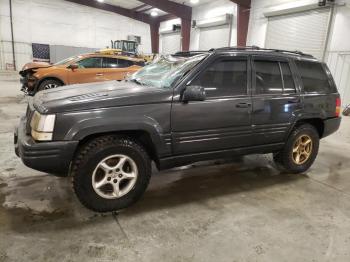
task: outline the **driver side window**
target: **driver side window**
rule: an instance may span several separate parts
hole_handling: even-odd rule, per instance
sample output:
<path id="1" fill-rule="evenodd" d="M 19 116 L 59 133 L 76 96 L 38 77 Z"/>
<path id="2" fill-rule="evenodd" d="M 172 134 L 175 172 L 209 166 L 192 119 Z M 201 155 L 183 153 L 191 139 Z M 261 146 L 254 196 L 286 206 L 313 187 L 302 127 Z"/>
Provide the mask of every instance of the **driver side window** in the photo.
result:
<path id="1" fill-rule="evenodd" d="M 77 62 L 78 67 L 82 69 L 87 68 L 102 68 L 102 58 L 96 57 L 90 57 L 81 60 Z"/>
<path id="2" fill-rule="evenodd" d="M 204 87 L 206 92 L 206 96 L 209 97 L 236 96 L 241 95 L 247 95 L 247 60 L 242 58 L 243 59 L 235 59 L 225 58 L 216 61 L 203 71 L 192 84 Z"/>

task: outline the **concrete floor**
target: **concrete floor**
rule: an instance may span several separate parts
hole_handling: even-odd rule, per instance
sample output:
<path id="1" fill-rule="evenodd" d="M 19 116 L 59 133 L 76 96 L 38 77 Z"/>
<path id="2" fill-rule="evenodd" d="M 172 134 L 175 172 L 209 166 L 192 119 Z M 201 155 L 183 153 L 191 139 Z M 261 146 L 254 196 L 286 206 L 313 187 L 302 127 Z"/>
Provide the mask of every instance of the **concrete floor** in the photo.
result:
<path id="1" fill-rule="evenodd" d="M 25 101 L 18 91 L 18 82 L 0 82 L 0 261 L 231 261 L 350 261 L 350 117 L 344 117 L 341 129 L 338 133 L 322 141 L 319 156 L 309 172 L 301 175 L 280 174 L 273 166 L 270 155 L 248 156 L 229 163 L 218 162 L 213 165 L 205 163 L 185 168 L 155 173 L 143 198 L 134 206 L 118 214 L 98 214 L 90 212 L 80 205 L 73 194 L 69 179 L 56 177 L 26 168 L 13 153 L 12 131 L 25 107 Z M 5 97 L 10 92 L 15 95 Z"/>

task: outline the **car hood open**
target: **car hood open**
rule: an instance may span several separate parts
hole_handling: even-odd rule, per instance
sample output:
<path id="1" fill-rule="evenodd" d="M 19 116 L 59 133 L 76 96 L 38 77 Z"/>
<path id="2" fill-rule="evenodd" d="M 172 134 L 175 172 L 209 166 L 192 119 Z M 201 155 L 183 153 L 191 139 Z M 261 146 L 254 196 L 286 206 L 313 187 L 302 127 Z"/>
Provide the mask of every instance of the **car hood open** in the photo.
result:
<path id="1" fill-rule="evenodd" d="M 123 106 L 127 106 L 151 103 L 159 103 L 169 101 L 172 99 L 172 89 L 157 88 L 148 86 L 142 86 L 129 81 L 109 81 L 107 82 L 81 84 L 66 86 L 39 92 L 35 95 L 33 102 L 34 107 L 40 112 L 45 114 L 54 113 L 77 111 L 101 108 Z"/>

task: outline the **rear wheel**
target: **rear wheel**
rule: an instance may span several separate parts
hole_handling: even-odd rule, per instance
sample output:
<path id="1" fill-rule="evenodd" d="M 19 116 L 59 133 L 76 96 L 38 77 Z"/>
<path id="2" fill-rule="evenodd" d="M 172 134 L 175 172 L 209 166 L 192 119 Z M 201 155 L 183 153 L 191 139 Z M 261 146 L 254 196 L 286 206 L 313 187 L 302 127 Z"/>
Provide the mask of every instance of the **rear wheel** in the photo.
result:
<path id="1" fill-rule="evenodd" d="M 151 173 L 151 161 L 143 147 L 131 139 L 123 137 L 109 136 L 105 136 L 93 140 L 81 148 L 72 164 L 73 188 L 78 198 L 82 204 L 93 211 L 102 212 L 114 211 L 128 207 L 139 199 L 147 188 Z"/>
<path id="2" fill-rule="evenodd" d="M 274 160 L 278 167 L 280 167 L 288 172 L 295 173 L 300 173 L 304 172 L 310 168 L 314 161 L 318 153 L 319 145 L 319 135 L 316 129 L 311 125 L 307 124 L 303 124 L 303 125 L 296 127 L 290 135 L 283 149 L 279 152 L 274 155 Z"/>
<path id="3" fill-rule="evenodd" d="M 39 91 L 50 89 L 56 88 L 63 85 L 60 81 L 53 79 L 47 79 L 49 80 L 45 80 L 39 85 L 38 90 Z"/>

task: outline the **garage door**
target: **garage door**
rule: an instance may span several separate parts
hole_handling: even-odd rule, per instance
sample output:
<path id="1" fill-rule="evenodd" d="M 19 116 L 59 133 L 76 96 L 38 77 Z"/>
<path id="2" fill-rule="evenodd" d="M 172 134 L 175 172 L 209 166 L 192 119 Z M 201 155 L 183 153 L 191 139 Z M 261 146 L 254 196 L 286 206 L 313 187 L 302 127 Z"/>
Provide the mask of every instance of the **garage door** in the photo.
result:
<path id="1" fill-rule="evenodd" d="M 172 54 L 181 50 L 181 40 L 180 33 L 178 32 L 176 33 L 171 33 L 161 34 L 161 53 L 164 54 Z"/>
<path id="2" fill-rule="evenodd" d="M 229 35 L 230 30 L 230 26 L 228 25 L 222 25 L 220 26 L 208 27 L 200 29 L 199 46 L 199 50 L 208 50 L 212 48 L 226 47 L 229 46 L 229 41 L 230 33 Z"/>
<path id="3" fill-rule="evenodd" d="M 266 48 L 272 48 L 288 50 L 297 50 L 311 54 L 320 59 L 322 59 L 323 54 L 326 44 L 326 36 L 328 27 L 330 11 L 327 7 L 326 9 L 321 9 L 272 17 L 269 17 L 266 38 Z"/>

